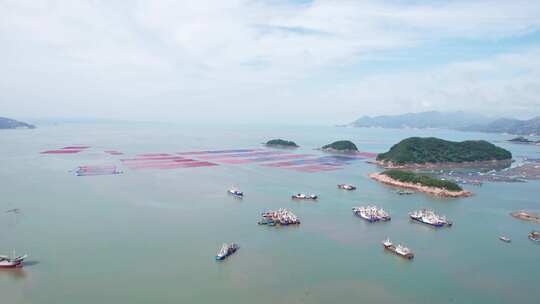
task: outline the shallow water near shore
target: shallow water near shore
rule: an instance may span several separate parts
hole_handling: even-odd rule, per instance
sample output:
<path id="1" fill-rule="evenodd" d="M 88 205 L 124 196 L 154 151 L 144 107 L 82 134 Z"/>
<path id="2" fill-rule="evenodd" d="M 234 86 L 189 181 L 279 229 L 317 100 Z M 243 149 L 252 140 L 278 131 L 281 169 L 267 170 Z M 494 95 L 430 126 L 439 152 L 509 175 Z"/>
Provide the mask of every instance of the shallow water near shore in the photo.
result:
<path id="1" fill-rule="evenodd" d="M 73 124 L 39 127 L 34 130 L 8 130 L 0 132 L 0 174 L 2 194 L 0 205 L 2 209 L 20 208 L 22 212 L 15 220 L 3 211 L 0 215 L 0 254 L 9 253 L 14 246 L 19 253 L 31 254 L 25 268 L 17 271 L 0 271 L 1 303 L 221 303 L 350 303 L 354 302 L 389 303 L 537 303 L 540 293 L 540 246 L 527 239 L 527 233 L 540 225 L 511 218 L 510 212 L 522 209 L 540 212 L 540 183 L 485 183 L 482 187 L 464 186 L 475 194 L 468 198 L 444 199 L 423 194 L 397 195 L 392 188 L 369 179 L 367 174 L 380 169 L 361 160 L 336 171 L 310 173 L 246 164 L 163 170 L 125 170 L 125 174 L 78 177 L 69 171 L 80 165 L 118 163 L 119 158 L 145 153 L 167 153 L 204 149 L 258 149 L 265 140 L 279 137 L 292 140 L 302 146 L 296 153 L 320 154 L 314 149 L 335 140 L 350 139 L 363 151 L 382 152 L 400 140 L 410 136 L 434 136 L 449 140 L 486 139 L 511 151 L 516 156 L 539 157 L 540 146 L 504 143 L 511 136 L 438 130 L 357 129 L 331 127 L 205 126 L 134 124 Z M 270 227 L 256 225 L 262 211 L 289 207 L 301 220 L 299 227 Z M 432 208 L 455 222 L 452 228 L 436 229 L 410 222 L 406 213 L 419 208 Z M 392 221 L 385 223 L 367 223 L 352 214 L 351 207 L 375 203 L 391 213 Z M 410 246 L 416 258 L 411 262 L 384 252 L 380 242 L 387 237 Z M 38 152 L 70 145 L 88 145 L 92 147 L 88 152 L 70 155 L 43 155 Z M 222 263 L 213 260 L 223 242 L 239 242 L 240 250 Z M 297 192 L 316 193 L 320 198 L 317 202 L 291 200 L 290 195 Z M 247 194 L 242 200 L 227 196 L 226 189 L 236 185 Z M 336 189 L 338 183 L 350 183 L 359 187 L 355 192 Z M 501 233 L 512 238 L 512 244 L 501 242 L 498 238 Z M 120 150 L 125 156 L 105 155 L 105 150 Z"/>

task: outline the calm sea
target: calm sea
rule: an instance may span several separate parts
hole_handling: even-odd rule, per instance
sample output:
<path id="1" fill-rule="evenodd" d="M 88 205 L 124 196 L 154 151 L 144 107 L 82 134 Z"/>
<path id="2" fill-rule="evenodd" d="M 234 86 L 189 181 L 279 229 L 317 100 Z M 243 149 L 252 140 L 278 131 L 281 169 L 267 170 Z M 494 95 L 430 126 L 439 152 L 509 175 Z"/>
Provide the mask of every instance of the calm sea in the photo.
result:
<path id="1" fill-rule="evenodd" d="M 435 130 L 395 130 L 322 127 L 228 126 L 195 126 L 139 124 L 75 124 L 41 127 L 34 130 L 4 130 L 0 132 L 0 209 L 20 208 L 23 212 L 16 217 L 0 213 L 0 253 L 8 254 L 13 249 L 31 255 L 23 271 L 0 271 L 0 303 L 80 304 L 112 303 L 397 303 L 538 303 L 540 296 L 540 246 L 527 240 L 527 233 L 540 226 L 510 218 L 509 212 L 520 209 L 540 211 L 540 182 L 516 183 L 487 183 L 480 187 L 469 187 L 476 195 L 462 199 L 439 199 L 420 194 L 400 197 L 387 187 L 369 180 L 366 174 L 378 169 L 362 160 L 335 172 L 305 173 L 251 164 L 165 170 L 125 170 L 125 175 L 77 177 L 68 171 L 80 165 L 117 163 L 118 158 L 144 153 L 165 153 L 202 149 L 260 148 L 260 142 L 276 137 L 294 140 L 303 147 L 299 152 L 318 153 L 314 148 L 339 139 L 350 139 L 363 151 L 382 152 L 401 139 L 411 136 L 435 136 L 450 140 L 487 139 L 512 151 L 515 156 L 540 157 L 540 147 L 504 143 L 510 136 Z M 433 208 L 455 222 L 453 228 L 437 230 L 409 222 L 407 212 L 422 207 Z M 288 207 L 302 219 L 299 227 L 269 227 L 256 225 L 261 211 Z M 368 203 L 382 206 L 392 214 L 392 222 L 369 224 L 352 215 L 350 208 Z M 380 243 L 386 237 L 410 246 L 417 254 L 411 263 L 384 252 Z M 41 155 L 39 151 L 83 143 L 92 147 L 88 152 L 71 155 Z M 213 259 L 222 242 L 240 243 L 240 251 L 220 264 Z M 318 193 L 319 202 L 291 202 L 290 195 L 297 192 Z M 247 194 L 242 201 L 225 195 L 226 190 L 235 184 Z M 348 192 L 335 189 L 338 182 L 358 185 L 358 191 Z M 112 149 L 122 151 L 126 156 L 110 156 L 101 152 Z M 502 233 L 514 240 L 509 245 L 498 240 Z"/>

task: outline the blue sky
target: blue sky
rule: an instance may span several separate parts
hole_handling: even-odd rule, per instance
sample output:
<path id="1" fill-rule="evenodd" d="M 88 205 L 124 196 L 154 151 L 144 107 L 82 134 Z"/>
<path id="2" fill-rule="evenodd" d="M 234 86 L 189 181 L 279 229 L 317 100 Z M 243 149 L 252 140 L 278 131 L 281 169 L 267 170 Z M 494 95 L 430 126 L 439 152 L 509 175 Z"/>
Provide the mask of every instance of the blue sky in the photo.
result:
<path id="1" fill-rule="evenodd" d="M 21 117 L 94 117 L 128 120 L 154 120 L 192 122 L 253 122 L 344 123 L 363 115 L 392 114 L 432 110 L 481 112 L 488 115 L 527 118 L 540 113 L 540 1 L 396 1 L 344 0 L 322 1 L 251 0 L 193 1 L 100 1 L 0 0 L 0 83 L 2 116 Z"/>

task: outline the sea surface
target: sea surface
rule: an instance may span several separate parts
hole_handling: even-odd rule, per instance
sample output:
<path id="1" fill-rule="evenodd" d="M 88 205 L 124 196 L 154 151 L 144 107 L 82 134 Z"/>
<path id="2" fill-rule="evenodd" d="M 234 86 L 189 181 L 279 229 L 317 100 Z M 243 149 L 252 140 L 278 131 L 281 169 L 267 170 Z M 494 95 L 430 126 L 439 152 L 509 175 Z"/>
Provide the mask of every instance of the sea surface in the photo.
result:
<path id="1" fill-rule="evenodd" d="M 119 163 L 118 159 L 144 153 L 167 153 L 191 150 L 261 148 L 261 143 L 272 138 L 292 139 L 303 147 L 297 152 L 318 153 L 315 148 L 339 139 L 351 139 L 362 151 L 384 152 L 401 139 L 411 136 L 434 136 L 450 140 L 485 139 L 512 151 L 515 156 L 540 158 L 540 146 L 505 143 L 512 136 L 439 130 L 358 129 L 333 127 L 263 126 L 209 126 L 158 124 L 65 124 L 28 130 L 0 130 L 0 254 L 10 254 L 13 248 L 30 256 L 24 268 L 17 271 L 0 271 L 0 303 L 80 304 L 115 303 L 475 303 L 540 303 L 540 246 L 527 239 L 527 233 L 540 225 L 514 219 L 508 213 L 522 209 L 540 211 L 540 183 L 485 183 L 482 187 L 467 186 L 475 195 L 469 198 L 443 199 L 420 194 L 399 197 L 391 188 L 368 179 L 366 175 L 379 169 L 363 160 L 333 172 L 305 173 L 250 164 L 163 170 L 128 170 L 119 175 L 77 177 L 71 171 L 79 165 Z M 433 208 L 455 222 L 453 227 L 438 230 L 408 221 L 407 213 L 417 208 Z M 297 227 L 269 227 L 256 225 L 262 211 L 289 207 L 303 222 Z M 351 207 L 374 203 L 389 211 L 393 218 L 390 222 L 369 224 L 351 214 Z M 387 237 L 409 246 L 417 255 L 412 262 L 384 252 L 380 242 Z M 81 144 L 92 146 L 87 152 L 70 155 L 43 155 L 40 151 Z M 241 249 L 222 263 L 213 258 L 223 242 L 238 242 Z M 291 200 L 290 195 L 297 192 L 316 193 L 321 197 L 317 202 Z M 243 200 L 227 196 L 226 189 L 236 185 L 247 194 Z M 341 191 L 336 188 L 337 183 L 353 183 L 358 191 Z M 126 154 L 121 156 L 107 155 L 101 151 L 114 149 Z M 509 236 L 513 243 L 507 244 L 497 240 L 500 234 Z M 18 207 L 22 212 L 17 216 L 2 211 Z"/>

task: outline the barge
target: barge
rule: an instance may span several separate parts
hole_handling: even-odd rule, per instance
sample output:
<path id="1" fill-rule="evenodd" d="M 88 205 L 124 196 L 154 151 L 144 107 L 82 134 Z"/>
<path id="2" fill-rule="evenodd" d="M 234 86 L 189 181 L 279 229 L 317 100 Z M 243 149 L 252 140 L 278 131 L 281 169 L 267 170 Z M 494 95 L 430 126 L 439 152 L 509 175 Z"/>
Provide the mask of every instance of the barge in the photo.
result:
<path id="1" fill-rule="evenodd" d="M 408 248 L 400 244 L 399 243 L 396 247 L 389 239 L 386 239 L 386 240 L 382 242 L 384 249 L 388 251 L 406 259 L 411 260 L 414 258 L 414 253 Z"/>

